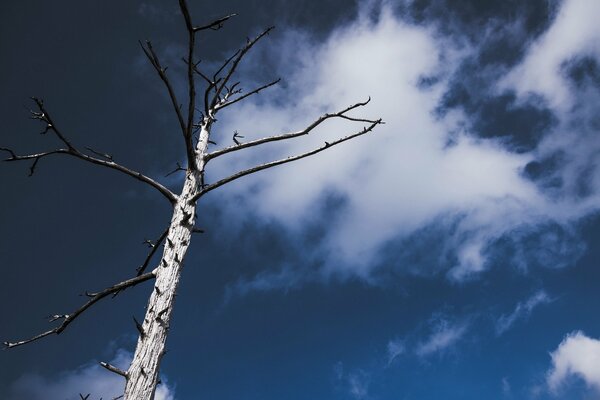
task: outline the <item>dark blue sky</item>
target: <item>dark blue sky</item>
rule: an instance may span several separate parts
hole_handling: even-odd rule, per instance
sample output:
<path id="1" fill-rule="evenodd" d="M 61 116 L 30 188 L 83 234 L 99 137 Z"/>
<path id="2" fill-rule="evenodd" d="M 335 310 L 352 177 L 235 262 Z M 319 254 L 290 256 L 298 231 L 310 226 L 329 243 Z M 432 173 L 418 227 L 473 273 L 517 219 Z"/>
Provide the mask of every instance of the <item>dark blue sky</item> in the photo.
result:
<path id="1" fill-rule="evenodd" d="M 163 367 L 162 399 L 514 399 L 596 399 L 600 393 L 600 320 L 597 316 L 600 249 L 600 149 L 598 107 L 600 96 L 600 32 L 594 20 L 599 6 L 583 0 L 545 1 L 320 1 L 188 1 L 198 23 L 233 12 L 240 14 L 219 32 L 208 32 L 198 47 L 207 70 L 260 29 L 275 24 L 277 29 L 247 61 L 238 76 L 247 87 L 281 75 L 284 85 L 230 111 L 214 126 L 217 146 L 228 145 L 234 129 L 249 138 L 300 128 L 323 112 L 337 110 L 371 95 L 373 102 L 359 115 L 382 118 L 388 123 L 372 134 L 309 160 L 251 177 L 209 195 L 199 205 L 199 223 L 207 232 L 194 238 L 186 263 Z M 176 2 L 47 2 L 34 0 L 0 4 L 0 120 L 0 145 L 22 153 L 52 149 L 58 142 L 28 118 L 29 96 L 42 97 L 60 128 L 74 143 L 110 153 L 120 162 L 155 177 L 175 191 L 182 185 L 177 176 L 163 177 L 185 157 L 176 122 L 160 82 L 146 62 L 136 41 L 150 39 L 163 57 L 178 90 L 182 90 L 185 31 Z M 32 178 L 25 163 L 1 163 L 0 174 L 3 190 L 0 212 L 0 307 L 2 340 L 24 338 L 48 328 L 44 316 L 72 311 L 83 300 L 79 293 L 104 287 L 133 275 L 147 253 L 142 240 L 159 236 L 171 217 L 165 200 L 135 180 L 71 159 L 56 157 L 41 160 Z M 136 340 L 132 316 L 141 317 L 151 287 L 142 285 L 97 305 L 61 335 L 0 353 L 0 399 L 75 399 L 80 391 L 104 399 L 120 394 L 120 380 L 96 366 L 98 361 L 127 362 Z M 332 123 L 311 139 L 229 158 L 209 166 L 209 180 L 260 161 L 298 152 L 356 128 Z"/>

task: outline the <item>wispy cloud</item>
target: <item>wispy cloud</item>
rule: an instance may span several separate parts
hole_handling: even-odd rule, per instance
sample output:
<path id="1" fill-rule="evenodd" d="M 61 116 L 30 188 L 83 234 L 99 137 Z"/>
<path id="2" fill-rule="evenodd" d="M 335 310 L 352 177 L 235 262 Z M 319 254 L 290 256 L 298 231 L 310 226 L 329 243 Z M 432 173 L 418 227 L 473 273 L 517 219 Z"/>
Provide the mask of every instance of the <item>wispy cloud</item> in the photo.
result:
<path id="1" fill-rule="evenodd" d="M 552 392 L 557 393 L 562 385 L 566 383 L 569 378 L 574 376 L 583 380 L 588 386 L 593 388 L 600 393 L 600 340 L 588 337 L 582 331 L 576 331 L 567 335 L 555 351 L 551 353 L 552 361 L 552 366 L 547 375 L 547 385 Z"/>
<path id="2" fill-rule="evenodd" d="M 464 337 L 468 330 L 468 322 L 450 322 L 446 319 L 442 319 L 437 321 L 430 335 L 423 341 L 419 343 L 415 351 L 416 354 L 421 357 L 426 357 L 449 349 L 454 346 Z"/>
<path id="3" fill-rule="evenodd" d="M 342 362 L 338 362 L 334 367 L 334 371 L 337 385 L 339 387 L 353 398 L 357 400 L 365 400 L 370 398 L 369 392 L 369 388 L 371 381 L 371 377 L 369 373 L 362 369 L 357 369 L 346 372 Z"/>
<path id="4" fill-rule="evenodd" d="M 544 290 L 540 290 L 523 302 L 519 302 L 511 313 L 500 316 L 496 323 L 495 329 L 497 335 L 501 335 L 510 329 L 518 320 L 527 318 L 537 306 L 548 303 L 552 301 L 548 294 Z"/>
<path id="5" fill-rule="evenodd" d="M 23 375 L 12 386 L 8 400 L 42 400 L 53 399 L 80 400 L 79 394 L 90 394 L 90 399 L 111 399 L 122 394 L 124 389 L 124 382 L 123 378 L 105 370 L 95 360 L 72 370 L 63 371 L 51 376 L 44 376 L 34 373 Z M 163 383 L 157 387 L 155 400 L 175 400 L 173 387 L 169 386 L 164 376 Z M 122 369 L 127 369 L 132 357 L 131 353 L 121 349 L 117 351 L 115 357 L 109 362 Z"/>
<path id="6" fill-rule="evenodd" d="M 404 341 L 399 339 L 389 340 L 387 347 L 388 365 L 392 364 L 397 358 L 406 352 L 406 347 Z"/>

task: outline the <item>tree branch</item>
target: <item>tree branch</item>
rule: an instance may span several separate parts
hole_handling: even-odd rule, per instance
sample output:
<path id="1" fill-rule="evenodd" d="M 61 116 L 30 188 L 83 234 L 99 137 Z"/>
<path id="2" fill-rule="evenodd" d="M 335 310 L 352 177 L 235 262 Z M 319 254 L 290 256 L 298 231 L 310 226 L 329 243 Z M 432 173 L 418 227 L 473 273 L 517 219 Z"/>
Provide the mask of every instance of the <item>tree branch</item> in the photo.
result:
<path id="1" fill-rule="evenodd" d="M 238 15 L 235 13 L 233 13 L 218 19 L 208 24 L 201 26 L 194 27 L 193 30 L 195 32 L 208 29 L 214 30 L 218 30 L 222 28 L 224 23 L 225 22 L 229 19 Z"/>
<path id="2" fill-rule="evenodd" d="M 126 372 L 108 363 L 104 362 L 100 362 L 99 364 L 104 368 L 111 372 L 115 373 L 125 378 L 128 376 Z"/>
<path id="3" fill-rule="evenodd" d="M 59 130 L 52 120 L 49 114 L 45 109 L 41 100 L 33 98 L 40 110 L 39 112 L 31 112 L 39 115 L 34 118 L 48 124 L 47 129 L 52 130 L 63 143 L 67 145 L 66 149 L 64 148 L 38 153 L 23 155 L 18 155 L 11 149 L 2 147 L 0 149 L 9 153 L 10 157 L 3 160 L 8 162 L 15 161 L 34 160 L 30 168 L 30 172 L 29 177 L 33 175 L 38 162 L 42 158 L 54 154 L 64 154 L 72 156 L 94 164 L 99 165 L 119 171 L 151 186 L 157 190 L 162 194 L 172 203 L 176 202 L 177 196 L 164 186 L 153 179 L 141 173 L 114 162 L 113 157 L 107 154 L 98 152 L 90 148 L 87 149 L 94 154 L 98 155 L 104 159 L 88 155 L 83 153 L 70 143 L 70 142 Z"/>
<path id="4" fill-rule="evenodd" d="M 185 0 L 179 0 L 179 4 L 185 21 L 188 32 L 188 53 L 187 62 L 188 94 L 189 98 L 188 107 L 188 116 L 186 128 L 184 134 L 186 145 L 188 160 L 188 167 L 192 170 L 196 170 L 196 161 L 195 152 L 193 148 L 192 137 L 193 124 L 195 107 L 195 99 L 196 95 L 194 73 L 194 56 L 193 56 L 195 45 L 195 32 L 192 23 L 190 14 Z"/>
<path id="5" fill-rule="evenodd" d="M 189 161 L 195 159 L 194 155 L 194 151 L 191 138 L 191 126 L 189 127 L 190 133 L 188 137 L 188 128 L 185 122 L 180 108 L 180 104 L 178 101 L 173 88 L 166 74 L 167 68 L 162 67 L 159 59 L 154 50 L 150 41 L 146 41 L 146 46 L 143 45 L 141 41 L 138 41 L 144 53 L 157 72 L 160 78 L 166 86 L 171 102 L 176 114 L 184 139 L 186 147 L 186 154 Z M 192 61 L 191 59 L 187 61 L 192 65 Z"/>
<path id="6" fill-rule="evenodd" d="M 252 40 L 248 40 L 245 46 L 236 53 L 238 55 L 233 58 L 233 62 L 229 70 L 219 86 L 217 87 L 216 92 L 211 105 L 211 108 L 216 106 L 218 100 L 221 93 L 228 83 L 237 68 L 237 67 L 247 52 L 260 40 L 271 32 L 275 27 L 269 27 Z M 228 60 L 225 65 L 226 65 L 230 62 Z"/>
<path id="7" fill-rule="evenodd" d="M 149 272 L 118 283 L 96 293 L 90 293 L 87 295 L 91 298 L 79 308 L 70 314 L 51 316 L 51 322 L 59 319 L 63 319 L 62 323 L 54 328 L 25 340 L 14 342 L 5 341 L 4 346 L 8 349 L 27 344 L 53 334 L 59 334 L 65 330 L 73 321 L 94 304 L 107 296 L 111 294 L 129 287 L 132 287 L 151 279 L 155 278 L 155 272 Z"/>
<path id="8" fill-rule="evenodd" d="M 355 121 L 370 123 L 377 122 L 374 120 L 353 118 L 345 116 L 345 113 L 362 106 L 366 106 L 370 101 L 370 97 L 365 101 L 354 104 L 336 113 L 328 113 L 324 114 L 303 130 L 279 135 L 276 135 L 238 144 L 220 149 L 206 155 L 206 159 L 207 161 L 231 152 L 236 151 L 266 143 L 289 139 L 309 134 L 313 130 L 328 119 L 339 117 Z"/>
<path id="9" fill-rule="evenodd" d="M 142 275 L 148 266 L 152 258 L 156 252 L 159 248 L 161 243 L 164 241 L 168 234 L 169 229 L 168 227 L 154 243 L 151 243 L 151 249 L 144 262 L 141 266 L 136 269 L 137 276 L 138 276 Z"/>
<path id="10" fill-rule="evenodd" d="M 241 171 L 207 186 L 190 199 L 191 201 L 195 201 L 205 194 L 217 188 L 242 177 L 259 171 L 294 161 L 311 156 L 334 146 L 341 143 L 365 134 L 373 130 L 378 125 L 384 122 L 380 119 L 379 119 L 372 122 L 369 126 L 358 132 L 336 140 L 332 142 L 325 142 L 324 146 L 299 155 L 293 156 L 263 164 L 258 166 Z"/>
<path id="11" fill-rule="evenodd" d="M 248 97 L 252 95 L 257 94 L 261 91 L 275 85 L 281 81 L 281 77 L 269 83 L 259 87 L 250 92 L 245 94 L 230 101 L 227 101 L 219 104 L 215 106 L 215 111 L 219 110 L 236 103 L 243 100 Z"/>

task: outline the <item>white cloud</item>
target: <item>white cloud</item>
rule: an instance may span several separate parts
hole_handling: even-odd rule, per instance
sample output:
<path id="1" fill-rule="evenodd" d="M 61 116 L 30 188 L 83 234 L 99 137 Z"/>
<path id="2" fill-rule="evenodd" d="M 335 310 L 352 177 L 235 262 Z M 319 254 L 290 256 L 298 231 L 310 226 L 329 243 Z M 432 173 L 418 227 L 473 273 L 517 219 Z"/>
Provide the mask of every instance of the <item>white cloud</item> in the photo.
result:
<path id="1" fill-rule="evenodd" d="M 431 28 L 404 23 L 384 7 L 376 23 L 362 18 L 336 31 L 323 43 L 314 43 L 305 32 L 286 32 L 278 42 L 268 44 L 255 67 L 261 70 L 266 60 L 272 59 L 289 87 L 273 92 L 275 99 L 257 97 L 222 115 L 214 131 L 217 141 L 228 140 L 236 129 L 247 139 L 301 128 L 322 112 L 341 109 L 370 95 L 373 102 L 353 115 L 384 118 L 386 125 L 377 128 L 375 133 L 332 149 L 328 152 L 290 166 L 280 167 L 241 180 L 225 189 L 223 207 L 229 200 L 228 216 L 240 221 L 250 215 L 281 223 L 292 232 L 301 233 L 307 222 L 330 216 L 317 214 L 315 205 L 325 193 L 334 192 L 345 200 L 340 217 L 331 222 L 321 244 L 301 251 L 310 258 L 317 254 L 326 259 L 317 275 L 325 279 L 332 277 L 357 277 L 372 281 L 377 267 L 390 261 L 382 258 L 382 247 L 394 240 L 405 239 L 444 218 L 453 226 L 442 242 L 436 243 L 444 255 L 435 264 L 446 270 L 450 279 L 459 281 L 468 279 L 489 268 L 490 247 L 502 237 L 544 232 L 548 226 L 556 226 L 558 232 L 547 238 L 553 245 L 540 240 L 538 246 L 524 246 L 521 240 L 513 240 L 514 254 L 527 253 L 516 262 L 524 268 L 533 261 L 552 267 L 566 266 L 581 256 L 582 248 L 569 229 L 581 216 L 597 211 L 598 198 L 573 199 L 571 187 L 566 186 L 557 194 L 548 192 L 522 175 L 525 165 L 549 153 L 550 149 L 516 154 L 497 141 L 475 139 L 465 128 L 468 116 L 456 110 L 440 118 L 434 113 L 464 55 L 476 52 L 459 41 L 441 37 Z M 356 126 L 338 121 L 302 140 L 266 147 L 262 150 L 242 152 L 211 164 L 211 178 L 254 164 L 321 145 L 332 137 L 356 130 Z M 423 76 L 437 77 L 436 83 L 426 88 L 418 85 Z M 265 282 L 268 275 L 257 275 L 259 289 L 279 287 Z M 295 271 L 287 269 L 272 276 L 275 282 Z M 572 143 L 552 141 L 554 148 Z M 244 212 L 238 205 L 241 197 L 245 203 Z M 250 281 L 240 287 L 253 289 Z"/>
<path id="2" fill-rule="evenodd" d="M 596 57 L 600 57 L 600 26 L 597 22 L 596 16 L 600 14 L 600 3 L 596 1 L 580 0 L 564 0 L 550 28 L 531 45 L 522 63 L 509 74 L 502 83 L 502 87 L 514 89 L 521 96 L 526 96 L 530 93 L 542 94 L 554 107 L 561 109 L 569 108 L 575 100 L 566 80 L 562 69 L 565 62 L 587 55 Z"/>
<path id="3" fill-rule="evenodd" d="M 552 361 L 552 366 L 547 376 L 547 384 L 551 391 L 556 392 L 570 377 L 575 376 L 582 379 L 587 385 L 600 391 L 600 340 L 588 337 L 582 331 L 575 331 L 565 337 L 556 350 L 551 353 Z"/>
<path id="4" fill-rule="evenodd" d="M 456 345 L 465 335 L 468 329 L 468 324 L 464 322 L 451 323 L 444 319 L 440 319 L 437 323 L 429 337 L 418 345 L 415 352 L 418 356 L 423 357 L 429 356 L 436 353 L 440 353 Z"/>
<path id="5" fill-rule="evenodd" d="M 83 365 L 73 370 L 64 371 L 48 377 L 35 373 L 26 374 L 19 378 L 12 386 L 9 400 L 42 400 L 53 399 L 80 400 L 79 393 L 84 395 L 90 394 L 90 400 L 105 399 L 111 399 L 122 394 L 124 389 L 124 379 L 116 374 L 107 371 L 95 361 Z M 122 369 L 126 369 L 132 358 L 132 354 L 124 350 L 118 350 L 114 358 L 110 363 Z M 174 389 L 165 382 L 157 387 L 155 400 L 174 400 Z"/>
<path id="6" fill-rule="evenodd" d="M 496 323 L 496 334 L 501 335 L 510 329 L 517 320 L 527 318 L 537 306 L 548 303 L 552 300 L 544 290 L 540 290 L 527 299 L 526 301 L 517 303 L 516 307 L 512 313 L 503 315 L 499 317 Z"/>

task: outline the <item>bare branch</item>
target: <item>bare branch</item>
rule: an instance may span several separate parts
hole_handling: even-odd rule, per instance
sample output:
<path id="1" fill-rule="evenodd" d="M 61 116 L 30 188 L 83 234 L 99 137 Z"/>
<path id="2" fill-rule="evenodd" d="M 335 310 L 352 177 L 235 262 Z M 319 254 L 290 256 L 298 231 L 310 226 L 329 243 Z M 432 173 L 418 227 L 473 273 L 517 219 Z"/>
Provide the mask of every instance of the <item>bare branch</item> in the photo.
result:
<path id="1" fill-rule="evenodd" d="M 370 97 L 365 101 L 354 104 L 336 113 L 328 113 L 324 114 L 303 130 L 284 134 L 271 136 L 227 147 L 213 152 L 206 155 L 206 159 L 207 161 L 231 152 L 266 143 L 289 139 L 309 134 L 313 130 L 324 122 L 329 119 L 338 117 L 348 119 L 355 121 L 365 122 L 370 124 L 376 122 L 375 120 L 363 119 L 358 119 L 345 116 L 345 113 L 357 108 L 367 105 L 370 101 Z"/>
<path id="2" fill-rule="evenodd" d="M 5 148 L 0 149 L 9 153 L 12 156 L 3 161 L 13 161 L 34 160 L 30 168 L 30 177 L 34 174 L 37 164 L 41 158 L 54 154 L 65 154 L 99 165 L 119 171 L 151 186 L 157 190 L 162 194 L 172 203 L 176 202 L 177 196 L 164 186 L 153 179 L 141 173 L 119 164 L 115 162 L 111 156 L 107 154 L 97 152 L 90 148 L 86 148 L 93 153 L 99 155 L 102 159 L 85 154 L 72 145 L 68 139 L 60 132 L 52 120 L 49 113 L 45 109 L 41 100 L 34 98 L 34 100 L 40 109 L 39 116 L 35 118 L 51 125 L 51 129 L 63 143 L 67 145 L 66 149 L 59 149 L 38 153 L 23 155 L 17 155 L 11 149 Z"/>
<path id="3" fill-rule="evenodd" d="M 194 62 L 195 34 L 188 8 L 185 0 L 179 0 L 180 8 L 184 17 L 188 33 L 188 53 L 187 62 L 188 94 L 189 98 L 188 105 L 188 116 L 186 128 L 184 134 L 186 145 L 188 160 L 188 165 L 192 170 L 196 168 L 196 160 L 195 153 L 193 149 L 192 136 L 195 106 L 195 99 L 196 95 L 194 73 Z"/>
<path id="4" fill-rule="evenodd" d="M 193 202 L 205 194 L 223 185 L 238 179 L 244 176 L 264 170 L 273 167 L 311 156 L 327 149 L 341 143 L 365 134 L 373 130 L 378 125 L 384 122 L 380 119 L 374 121 L 367 127 L 365 127 L 360 131 L 342 138 L 336 140 L 332 142 L 325 142 L 325 145 L 321 147 L 299 155 L 293 156 L 263 164 L 258 166 L 241 171 L 226 178 L 220 180 L 212 184 L 208 185 L 204 188 L 191 199 Z"/>
<path id="5" fill-rule="evenodd" d="M 102 157 L 106 159 L 106 160 L 113 161 L 113 156 L 107 153 L 103 153 L 96 151 L 93 149 L 89 147 L 86 147 L 87 150 L 96 155 Z"/>
<path id="6" fill-rule="evenodd" d="M 14 342 L 5 341 L 4 344 L 5 348 L 9 349 L 30 343 L 53 334 L 59 334 L 62 332 L 75 320 L 84 312 L 93 305 L 102 299 L 111 294 L 129 287 L 132 287 L 151 279 L 155 278 L 155 272 L 149 272 L 142 275 L 120 282 L 92 295 L 90 293 L 90 299 L 80 307 L 70 314 L 60 315 L 58 319 L 63 319 L 62 323 L 54 328 L 25 340 Z"/>
<path id="7" fill-rule="evenodd" d="M 69 149 L 73 149 L 73 147 L 69 140 L 64 136 L 56 126 L 48 112 L 44 109 L 43 100 L 35 97 L 30 98 L 35 102 L 39 110 L 39 112 L 30 111 L 33 119 L 40 120 L 46 124 L 45 130 L 42 132 L 45 133 L 49 130 L 52 130 L 56 135 Z"/>
<path id="8" fill-rule="evenodd" d="M 115 373 L 125 378 L 127 378 L 127 373 L 124 371 L 108 363 L 104 362 L 100 362 L 99 364 L 104 368 L 111 372 Z"/>
<path id="9" fill-rule="evenodd" d="M 248 97 L 252 95 L 257 94 L 261 91 L 277 84 L 281 81 L 281 78 L 279 78 L 254 90 L 246 94 L 236 98 L 233 100 L 228 101 L 221 103 L 216 106 L 215 107 L 216 110 L 219 110 L 236 103 L 243 100 Z"/>
<path id="10" fill-rule="evenodd" d="M 138 276 L 142 275 L 148 266 L 152 258 L 156 252 L 159 248 L 161 243 L 164 241 L 167 236 L 169 229 L 167 228 L 161 235 L 153 244 L 151 247 L 151 249 L 142 265 L 136 269 L 137 276 Z"/>
<path id="11" fill-rule="evenodd" d="M 216 91 L 211 107 L 217 106 L 217 102 L 221 93 L 228 83 L 230 79 L 236 70 L 239 64 L 247 52 L 260 40 L 271 32 L 275 27 L 269 27 L 253 39 L 247 41 L 246 45 L 239 51 L 233 60 L 232 64 L 229 70 L 219 86 Z M 228 64 L 229 62 L 225 63 Z"/>
<path id="12" fill-rule="evenodd" d="M 202 26 L 194 27 L 193 30 L 195 32 L 208 29 L 214 30 L 218 30 L 222 28 L 224 23 L 225 22 L 229 19 L 238 15 L 235 13 L 233 13 L 218 19 L 208 24 Z"/>
<path id="13" fill-rule="evenodd" d="M 44 152 L 31 154 L 27 155 L 16 155 L 12 150 L 5 148 L 0 148 L 0 150 L 4 150 L 11 153 L 11 157 L 3 160 L 7 162 L 14 161 L 34 160 L 30 167 L 30 171 L 28 175 L 30 178 L 35 173 L 35 169 L 39 160 L 44 157 L 54 154 L 70 154 L 70 149 L 59 149 L 51 151 Z"/>
<path id="14" fill-rule="evenodd" d="M 179 162 L 176 163 L 177 167 L 174 170 L 166 174 L 165 177 L 167 177 L 179 171 L 187 171 L 186 169 L 181 166 Z"/>
<path id="15" fill-rule="evenodd" d="M 195 159 L 194 155 L 194 151 L 191 138 L 191 125 L 190 128 L 190 133 L 188 136 L 188 126 L 187 128 L 180 108 L 180 104 L 178 101 L 173 88 L 166 74 L 167 67 L 163 68 L 158 57 L 155 52 L 150 41 L 146 41 L 146 46 L 143 45 L 141 41 L 138 41 L 144 53 L 157 72 L 160 78 L 166 86 L 171 102 L 176 114 L 184 139 L 186 147 L 186 154 L 189 161 Z M 194 61 L 189 59 L 190 64 Z"/>

